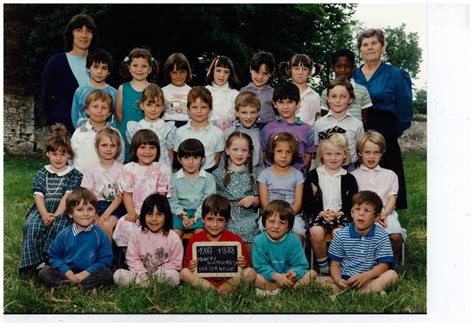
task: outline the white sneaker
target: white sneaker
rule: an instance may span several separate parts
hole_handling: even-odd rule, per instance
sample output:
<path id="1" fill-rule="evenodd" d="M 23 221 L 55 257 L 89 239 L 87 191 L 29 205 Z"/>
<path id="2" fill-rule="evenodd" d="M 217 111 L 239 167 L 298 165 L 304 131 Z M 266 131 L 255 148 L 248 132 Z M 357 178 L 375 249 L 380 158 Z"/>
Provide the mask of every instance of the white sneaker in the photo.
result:
<path id="1" fill-rule="evenodd" d="M 256 295 L 261 297 L 270 296 L 274 296 L 279 294 L 280 289 L 278 288 L 274 290 L 265 290 L 258 288 L 256 288 Z"/>

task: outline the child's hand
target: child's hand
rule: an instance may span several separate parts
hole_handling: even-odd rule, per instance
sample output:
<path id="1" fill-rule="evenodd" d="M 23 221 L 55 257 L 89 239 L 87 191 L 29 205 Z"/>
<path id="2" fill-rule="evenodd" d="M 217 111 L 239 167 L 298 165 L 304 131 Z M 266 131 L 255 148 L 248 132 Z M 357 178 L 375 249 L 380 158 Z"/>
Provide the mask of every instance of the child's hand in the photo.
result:
<path id="1" fill-rule="evenodd" d="M 341 211 L 337 211 L 336 213 L 335 211 L 335 218 L 337 218 L 345 214 Z"/>
<path id="2" fill-rule="evenodd" d="M 328 211 L 324 211 L 322 215 L 323 219 L 327 221 L 331 221 L 335 219 L 335 213 L 336 212 L 332 211 L 326 210 Z"/>
<path id="3" fill-rule="evenodd" d="M 195 272 L 197 268 L 197 261 L 193 260 L 190 260 L 189 264 L 189 268 L 191 272 Z"/>
<path id="4" fill-rule="evenodd" d="M 188 228 L 195 224 L 196 220 L 197 220 L 196 217 L 190 217 L 192 218 L 185 217 L 184 219 L 183 217 L 182 223 L 183 227 Z"/>
<path id="5" fill-rule="evenodd" d="M 296 277 L 296 272 L 292 271 L 294 270 L 290 270 L 284 275 L 294 284 L 295 284 L 297 280 Z"/>
<path id="6" fill-rule="evenodd" d="M 272 275 L 273 280 L 274 279 L 278 286 L 283 287 L 287 287 L 291 288 L 295 285 L 294 284 L 286 275 L 276 273 Z"/>
<path id="7" fill-rule="evenodd" d="M 50 226 L 55 218 L 54 214 L 48 212 L 44 215 L 41 215 L 42 220 L 45 225 Z"/>
<path id="8" fill-rule="evenodd" d="M 101 215 L 97 221 L 97 225 L 101 227 L 105 225 L 108 221 L 110 217 L 110 215 L 104 214 L 102 216 Z"/>
<path id="9" fill-rule="evenodd" d="M 139 215 L 135 213 L 134 214 L 130 215 L 132 214 L 127 214 L 127 217 L 126 215 L 125 220 L 132 222 L 135 222 L 139 217 Z"/>
<path id="10" fill-rule="evenodd" d="M 382 227 L 386 228 L 387 226 L 387 216 L 389 215 L 382 213 L 381 213 L 379 217 L 379 222 Z"/>
<path id="11" fill-rule="evenodd" d="M 245 266 L 245 257 L 243 256 L 239 256 L 237 260 L 237 264 L 240 268 L 244 268 Z"/>
<path id="12" fill-rule="evenodd" d="M 349 286 L 346 280 L 345 280 L 341 278 L 338 280 L 334 280 L 335 284 L 341 289 L 345 289 L 349 287 Z"/>
<path id="13" fill-rule="evenodd" d="M 238 203 L 238 207 L 239 206 L 243 207 L 248 208 L 252 206 L 256 203 L 256 197 L 252 195 L 242 198 Z"/>
<path id="14" fill-rule="evenodd" d="M 350 286 L 354 288 L 359 289 L 366 285 L 371 279 L 367 273 L 361 273 L 351 277 L 351 278 L 347 280 L 347 282 Z"/>
<path id="15" fill-rule="evenodd" d="M 79 284 L 86 278 L 91 274 L 87 271 L 85 270 L 81 272 L 74 275 L 73 281 Z"/>

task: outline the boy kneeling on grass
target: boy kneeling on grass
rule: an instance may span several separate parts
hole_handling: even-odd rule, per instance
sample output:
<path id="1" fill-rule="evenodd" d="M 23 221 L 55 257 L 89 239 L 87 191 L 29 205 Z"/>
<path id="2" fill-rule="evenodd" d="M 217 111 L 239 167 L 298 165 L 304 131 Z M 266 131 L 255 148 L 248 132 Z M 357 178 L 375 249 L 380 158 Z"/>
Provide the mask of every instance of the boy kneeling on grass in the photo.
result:
<path id="1" fill-rule="evenodd" d="M 63 284 L 77 284 L 86 289 L 93 289 L 94 294 L 97 287 L 113 284 L 113 277 L 110 267 L 112 263 L 112 249 L 107 236 L 101 228 L 93 224 L 97 211 L 97 200 L 94 194 L 86 188 L 79 187 L 69 194 L 66 200 L 66 213 L 73 219 L 73 224 L 65 228 L 55 237 L 48 251 L 49 263 L 39 273 L 38 278 L 48 286 L 53 287 Z"/>
<path id="2" fill-rule="evenodd" d="M 187 246 L 184 261 L 184 267 L 180 273 L 181 280 L 190 284 L 194 287 L 201 287 L 205 289 L 216 289 L 218 294 L 225 294 L 231 292 L 237 285 L 242 280 L 252 283 L 255 281 L 255 273 L 254 269 L 250 267 L 249 260 L 243 241 L 238 235 L 226 230 L 226 227 L 231 215 L 231 202 L 226 198 L 217 194 L 212 194 L 205 199 L 202 205 L 202 216 L 204 226 L 204 230 L 192 236 Z M 206 278 L 199 277 L 196 271 L 198 262 L 192 258 L 192 253 L 193 243 L 198 242 L 226 242 L 228 241 L 238 241 L 241 245 L 242 256 L 238 257 L 237 265 L 243 269 L 236 277 L 219 278 L 212 277 Z"/>
<path id="3" fill-rule="evenodd" d="M 397 273 L 389 267 L 395 260 L 393 254 L 389 237 L 386 231 L 374 223 L 379 219 L 383 206 L 381 199 L 377 194 L 371 191 L 361 191 L 353 196 L 351 214 L 354 221 L 336 233 L 329 247 L 329 258 L 331 259 L 330 272 L 334 285 L 332 285 L 335 292 L 338 293 L 346 289 L 353 289 L 361 293 L 379 293 L 383 291 L 398 279 Z"/>

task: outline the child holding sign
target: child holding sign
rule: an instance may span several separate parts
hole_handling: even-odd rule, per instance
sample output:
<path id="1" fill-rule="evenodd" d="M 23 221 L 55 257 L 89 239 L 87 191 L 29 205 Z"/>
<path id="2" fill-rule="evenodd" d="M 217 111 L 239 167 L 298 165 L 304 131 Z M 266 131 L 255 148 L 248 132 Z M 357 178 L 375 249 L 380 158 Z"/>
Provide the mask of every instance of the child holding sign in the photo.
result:
<path id="1" fill-rule="evenodd" d="M 205 289 L 216 289 L 218 294 L 225 294 L 231 292 L 241 280 L 253 283 L 256 277 L 254 269 L 250 267 L 248 255 L 245 249 L 242 239 L 237 235 L 226 230 L 226 227 L 230 218 L 231 204 L 227 198 L 217 194 L 213 194 L 206 198 L 202 206 L 202 213 L 204 225 L 204 231 L 194 235 L 189 241 L 186 250 L 184 265 L 185 268 L 181 271 L 180 276 L 181 280 L 188 283 L 194 287 L 201 287 Z M 198 242 L 230 242 L 239 242 L 242 255 L 238 257 L 237 264 L 242 270 L 234 277 L 210 277 L 206 278 L 200 277 L 197 270 L 198 266 L 198 262 L 197 258 L 192 256 L 193 243 Z"/>

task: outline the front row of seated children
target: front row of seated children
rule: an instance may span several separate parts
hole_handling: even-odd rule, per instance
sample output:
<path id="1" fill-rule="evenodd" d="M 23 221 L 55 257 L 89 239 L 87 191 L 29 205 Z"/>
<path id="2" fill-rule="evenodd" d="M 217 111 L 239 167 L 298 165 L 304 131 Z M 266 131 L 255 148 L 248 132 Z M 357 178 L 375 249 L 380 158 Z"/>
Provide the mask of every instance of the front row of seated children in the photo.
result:
<path id="1" fill-rule="evenodd" d="M 73 222 L 56 236 L 48 250 L 49 264 L 39 271 L 39 279 L 50 287 L 66 284 L 76 284 L 87 289 L 94 289 L 111 284 L 113 279 L 119 286 L 134 283 L 145 285 L 153 278 L 171 285 L 178 285 L 181 280 L 195 287 L 216 290 L 219 295 L 231 292 L 241 280 L 256 284 L 258 294 L 277 294 L 280 288 L 294 288 L 303 286 L 313 281 L 331 288 L 337 293 L 349 288 L 361 292 L 381 292 L 397 280 L 398 274 L 388 267 L 394 260 L 388 235 L 382 228 L 375 224 L 382 210 L 382 202 L 375 192 L 363 191 L 354 195 L 351 214 L 354 221 L 336 233 L 329 249 L 331 278 L 317 276 L 316 272 L 309 269 L 302 245 L 298 238 L 290 231 L 294 222 L 294 214 L 290 204 L 280 199 L 269 203 L 262 216 L 265 232 L 256 237 L 252 249 L 253 269 L 242 239 L 226 229 L 231 211 L 231 202 L 216 193 L 206 198 L 202 207 L 204 230 L 194 235 L 189 241 L 184 258 L 184 266 L 182 270 L 183 246 L 180 238 L 172 229 L 173 218 L 169 204 L 165 196 L 155 193 L 145 198 L 140 215 L 140 227 L 131 234 L 126 257 L 129 270 L 119 269 L 112 275 L 110 268 L 112 261 L 112 250 L 106 234 L 94 224 L 97 210 L 97 200 L 94 194 L 85 188 L 79 187 L 70 193 L 66 200 L 66 212 Z M 237 265 L 243 269 L 235 278 L 203 278 L 196 274 L 197 263 L 191 255 L 193 242 L 217 242 L 236 241 L 241 243 L 242 256 L 238 258 Z"/>

